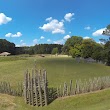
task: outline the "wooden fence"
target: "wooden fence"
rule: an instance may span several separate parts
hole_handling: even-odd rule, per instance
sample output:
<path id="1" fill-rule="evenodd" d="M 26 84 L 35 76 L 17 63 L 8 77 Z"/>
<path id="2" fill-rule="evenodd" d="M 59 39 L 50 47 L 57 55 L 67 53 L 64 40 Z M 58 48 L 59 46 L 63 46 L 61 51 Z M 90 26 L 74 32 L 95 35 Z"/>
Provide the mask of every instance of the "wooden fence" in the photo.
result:
<path id="1" fill-rule="evenodd" d="M 28 104 L 35 106 L 35 105 L 38 106 L 43 106 L 48 104 L 48 87 L 47 87 L 48 85 L 46 72 L 44 69 L 43 71 L 39 70 L 40 71 L 36 70 L 34 71 L 32 71 L 32 76 L 28 71 L 25 73 L 24 80 L 25 78 L 24 83 L 24 94 L 25 102 Z"/>
<path id="2" fill-rule="evenodd" d="M 110 87 L 110 77 L 108 76 L 104 77 L 100 77 L 87 80 L 83 81 L 79 80 L 76 80 L 75 84 L 71 79 L 69 84 L 68 85 L 65 81 L 64 85 L 61 85 L 57 88 L 49 88 L 48 85 L 47 74 L 45 70 L 32 70 L 32 73 L 28 73 L 30 72 L 28 71 L 27 70 L 24 76 L 24 81 L 22 84 L 18 84 L 17 88 L 15 89 L 14 90 L 10 84 L 10 83 L 5 82 L 1 82 L 0 85 L 0 93 L 3 93 L 16 96 L 23 96 L 25 100 L 25 103 L 30 105 L 37 106 L 46 106 L 50 103 L 57 98 L 62 97 L 64 97 L 79 94 L 86 93 L 99 90 L 105 89 Z M 23 86 L 21 85 L 23 84 Z"/>
<path id="3" fill-rule="evenodd" d="M 18 84 L 17 88 L 13 88 L 9 82 L 0 82 L 0 93 L 7 94 L 15 96 L 22 96 L 23 92 L 23 87 L 21 83 L 18 83 Z"/>
<path id="4" fill-rule="evenodd" d="M 89 81 L 86 81 L 86 80 L 82 82 L 81 80 L 77 80 L 75 84 L 72 83 L 72 80 L 70 80 L 70 84 L 64 83 L 64 85 L 57 88 L 57 97 L 62 97 L 74 95 L 78 94 L 91 92 L 94 91 L 101 90 L 107 88 L 109 88 L 110 86 L 110 77 L 106 76 L 108 77 L 100 77 L 92 79 L 89 79 Z"/>

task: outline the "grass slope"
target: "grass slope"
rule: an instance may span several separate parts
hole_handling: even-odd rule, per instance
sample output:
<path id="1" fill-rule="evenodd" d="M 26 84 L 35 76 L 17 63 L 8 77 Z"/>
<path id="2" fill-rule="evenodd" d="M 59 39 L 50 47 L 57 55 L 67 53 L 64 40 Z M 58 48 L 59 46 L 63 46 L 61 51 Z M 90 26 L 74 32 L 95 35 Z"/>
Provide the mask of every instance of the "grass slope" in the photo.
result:
<path id="1" fill-rule="evenodd" d="M 88 94 L 78 95 L 71 97 L 63 99 L 58 99 L 51 103 L 50 105 L 42 107 L 33 107 L 26 104 L 25 104 L 23 99 L 18 97 L 14 97 L 6 95 L 0 95 L 0 110 L 37 110 L 35 109 L 40 110 L 109 110 L 110 108 L 110 89 L 105 89 L 107 90 L 100 91 L 93 93 Z"/>

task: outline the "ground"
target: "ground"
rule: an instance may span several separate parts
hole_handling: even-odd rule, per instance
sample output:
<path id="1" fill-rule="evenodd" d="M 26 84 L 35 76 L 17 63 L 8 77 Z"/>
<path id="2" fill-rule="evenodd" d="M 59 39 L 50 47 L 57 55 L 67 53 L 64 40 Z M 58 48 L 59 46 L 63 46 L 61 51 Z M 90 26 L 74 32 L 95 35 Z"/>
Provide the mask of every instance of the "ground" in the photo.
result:
<path id="1" fill-rule="evenodd" d="M 23 55 L 19 55 L 21 56 L 16 56 L 0 57 L 0 81 L 6 81 L 11 82 L 11 83 L 15 88 L 18 83 L 23 81 L 24 73 L 27 69 L 31 72 L 32 69 L 35 68 L 42 69 L 46 69 L 48 77 L 49 85 L 51 87 L 57 87 L 65 82 L 70 83 L 68 82 L 72 79 L 74 83 L 77 80 L 75 79 L 79 79 L 83 80 L 95 77 L 110 76 L 110 67 L 102 64 L 90 63 L 77 63 L 73 58 L 66 56 L 57 56 L 45 55 L 45 57 L 33 56 Z M 49 106 L 41 108 L 42 107 L 37 108 L 39 110 L 109 110 L 110 108 L 110 89 L 94 93 L 82 95 L 78 95 L 74 97 L 63 99 L 58 99 L 51 103 Z M 2 94 L 0 94 L 0 110 L 36 110 L 36 108 L 25 104 L 23 98 L 15 97 Z"/>

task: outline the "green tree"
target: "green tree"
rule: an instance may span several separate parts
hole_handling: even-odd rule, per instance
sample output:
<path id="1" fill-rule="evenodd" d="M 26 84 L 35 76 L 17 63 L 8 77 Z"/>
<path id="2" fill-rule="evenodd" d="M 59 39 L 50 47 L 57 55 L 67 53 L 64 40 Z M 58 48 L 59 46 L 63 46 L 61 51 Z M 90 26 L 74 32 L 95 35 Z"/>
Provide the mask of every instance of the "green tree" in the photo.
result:
<path id="1" fill-rule="evenodd" d="M 75 45 L 81 45 L 83 38 L 78 36 L 72 36 L 71 38 L 67 39 L 67 40 L 64 45 L 63 47 L 63 51 L 67 54 L 69 54 L 69 51 L 72 47 L 73 49 Z"/>
<path id="2" fill-rule="evenodd" d="M 104 60 L 106 61 L 106 65 L 110 66 L 110 41 L 109 41 L 105 44 L 104 49 Z"/>
<path id="3" fill-rule="evenodd" d="M 81 45 L 80 44 L 76 44 L 73 49 L 72 46 L 69 51 L 69 56 L 70 54 L 73 58 L 77 57 L 80 57 L 81 55 Z"/>
<path id="4" fill-rule="evenodd" d="M 104 49 L 103 45 L 96 43 L 95 44 L 93 48 L 92 58 L 96 60 L 96 61 L 100 61 L 103 60 L 102 56 L 102 52 Z"/>
<path id="5" fill-rule="evenodd" d="M 93 39 L 85 39 L 82 41 L 81 50 L 81 56 L 85 58 L 87 58 L 91 57 L 93 53 L 93 49 L 96 43 Z"/>
<path id="6" fill-rule="evenodd" d="M 58 48 L 56 47 L 55 49 L 54 47 L 51 53 L 54 54 L 58 54 Z"/>
<path id="7" fill-rule="evenodd" d="M 0 53 L 3 52 L 8 52 L 12 54 L 15 54 L 15 44 L 10 42 L 5 39 L 0 39 Z"/>
<path id="8" fill-rule="evenodd" d="M 105 35 L 110 36 L 110 23 L 103 32 L 102 34 Z M 109 38 L 110 38 L 110 37 L 109 36 Z"/>
<path id="9" fill-rule="evenodd" d="M 106 43 L 104 49 L 104 53 L 106 54 L 102 55 L 106 58 L 104 58 L 106 62 L 106 65 L 110 66 L 110 37 L 109 37 L 108 41 Z M 102 34 L 108 36 L 110 36 L 110 24 L 109 24 L 103 32 Z"/>

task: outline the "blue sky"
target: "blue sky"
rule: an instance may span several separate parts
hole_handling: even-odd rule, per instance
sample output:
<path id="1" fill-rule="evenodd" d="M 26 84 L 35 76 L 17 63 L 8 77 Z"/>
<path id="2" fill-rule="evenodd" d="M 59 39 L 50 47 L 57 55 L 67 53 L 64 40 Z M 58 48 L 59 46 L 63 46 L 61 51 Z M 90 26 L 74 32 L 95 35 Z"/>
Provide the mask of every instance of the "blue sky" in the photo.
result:
<path id="1" fill-rule="evenodd" d="M 36 44 L 53 43 L 64 44 L 65 41 L 72 36 L 76 35 L 85 38 L 93 38 L 98 43 L 100 38 L 107 38 L 107 36 L 102 36 L 101 34 L 102 32 L 109 23 L 110 25 L 110 0 L 0 0 L 0 38 L 3 39 L 7 39 L 7 40 L 16 44 L 16 46 L 31 46 Z"/>

